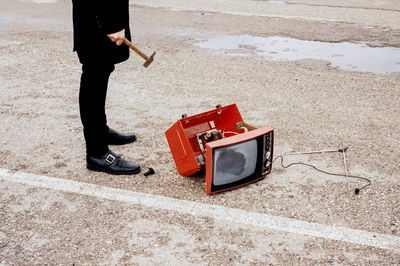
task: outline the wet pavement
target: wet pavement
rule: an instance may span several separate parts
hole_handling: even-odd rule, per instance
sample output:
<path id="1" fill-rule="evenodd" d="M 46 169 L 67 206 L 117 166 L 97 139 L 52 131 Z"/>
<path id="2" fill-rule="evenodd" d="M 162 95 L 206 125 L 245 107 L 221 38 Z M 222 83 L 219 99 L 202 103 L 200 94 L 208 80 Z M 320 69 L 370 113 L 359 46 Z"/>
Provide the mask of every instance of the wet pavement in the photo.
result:
<path id="1" fill-rule="evenodd" d="M 0 23 L 9 23 L 13 21 L 10 19 L 5 18 L 1 17 L 0 18 Z"/>
<path id="2" fill-rule="evenodd" d="M 400 72 L 400 48 L 390 47 L 370 47 L 364 44 L 350 43 L 346 42 L 340 43 L 333 43 L 310 41 L 300 40 L 291 38 L 274 36 L 275 37 L 263 37 L 247 35 L 225 35 L 206 40 L 199 40 L 195 45 L 202 48 L 212 49 L 221 54 L 233 56 L 259 56 L 266 60 L 291 61 L 308 59 L 328 61 L 331 67 L 347 70 L 385 74 Z"/>
<path id="3" fill-rule="evenodd" d="M 55 3 L 58 1 L 56 0 L 31 0 L 35 3 L 42 4 L 51 3 Z"/>
<path id="4" fill-rule="evenodd" d="M 273 0 L 268 0 L 268 3 L 275 4 L 287 4 L 283 1 Z"/>

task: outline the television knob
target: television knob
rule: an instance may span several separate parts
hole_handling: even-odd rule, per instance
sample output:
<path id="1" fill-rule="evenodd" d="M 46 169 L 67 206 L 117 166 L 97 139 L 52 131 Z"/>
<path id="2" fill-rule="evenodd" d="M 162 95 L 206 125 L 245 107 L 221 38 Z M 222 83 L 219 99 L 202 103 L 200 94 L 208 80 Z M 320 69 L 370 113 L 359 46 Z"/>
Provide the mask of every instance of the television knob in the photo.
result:
<path id="1" fill-rule="evenodd" d="M 269 168 L 271 164 L 272 163 L 268 160 L 267 162 L 266 160 L 265 167 L 265 168 Z"/>
<path id="2" fill-rule="evenodd" d="M 266 145 L 265 145 L 268 149 L 270 146 L 270 139 L 266 139 Z"/>
<path id="3" fill-rule="evenodd" d="M 270 150 L 269 152 L 268 150 L 265 154 L 265 158 L 268 159 L 270 158 L 271 154 Z"/>

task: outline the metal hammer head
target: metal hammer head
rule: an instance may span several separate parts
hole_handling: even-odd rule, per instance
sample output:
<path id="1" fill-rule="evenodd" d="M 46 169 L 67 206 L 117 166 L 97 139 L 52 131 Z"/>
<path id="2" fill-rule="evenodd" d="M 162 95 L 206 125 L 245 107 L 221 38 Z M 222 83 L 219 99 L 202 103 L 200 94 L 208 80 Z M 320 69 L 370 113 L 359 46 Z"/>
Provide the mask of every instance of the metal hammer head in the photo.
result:
<path id="1" fill-rule="evenodd" d="M 149 57 L 148 58 L 143 65 L 146 69 L 152 62 L 153 62 L 155 54 L 157 53 L 155 52 Z"/>

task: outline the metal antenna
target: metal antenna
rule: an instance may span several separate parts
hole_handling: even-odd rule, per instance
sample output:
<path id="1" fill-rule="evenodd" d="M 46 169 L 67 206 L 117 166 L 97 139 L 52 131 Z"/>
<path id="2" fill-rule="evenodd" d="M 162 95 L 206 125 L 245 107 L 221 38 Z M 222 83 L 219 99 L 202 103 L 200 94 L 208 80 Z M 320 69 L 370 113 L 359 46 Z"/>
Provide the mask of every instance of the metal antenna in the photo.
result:
<path id="1" fill-rule="evenodd" d="M 325 153 L 332 152 L 341 152 L 343 155 L 344 166 L 345 174 L 346 178 L 348 178 L 348 173 L 346 156 L 346 152 L 348 148 L 348 146 L 345 146 L 347 147 L 336 149 L 332 149 L 322 150 L 303 152 L 294 152 L 286 153 L 286 155 L 290 155 L 305 154 Z"/>
<path id="2" fill-rule="evenodd" d="M 300 152 L 294 152 L 286 153 L 286 155 L 290 155 L 303 154 L 310 154 L 319 153 L 336 152 L 340 152 L 343 150 L 341 149 L 330 149 L 328 150 L 320 150 L 316 151 Z M 347 150 L 347 147 L 346 148 Z"/>
<path id="3" fill-rule="evenodd" d="M 341 152 L 343 156 L 345 175 L 342 174 L 330 173 L 326 171 L 321 170 L 312 165 L 304 163 L 299 162 L 295 163 L 292 163 L 286 166 L 283 165 L 283 154 L 282 156 L 278 156 L 274 161 L 278 158 L 281 158 L 281 164 L 283 168 L 287 168 L 291 166 L 291 165 L 300 164 L 312 167 L 313 168 L 318 171 L 322 172 L 326 174 L 337 176 L 345 176 L 346 178 L 353 177 L 351 178 L 356 178 L 367 181 L 369 183 L 360 188 L 356 188 L 354 192 L 357 195 L 362 190 L 368 186 L 371 185 L 371 180 L 367 178 L 360 176 L 349 175 L 348 172 L 347 163 L 346 152 L 348 148 L 346 145 L 346 147 L 337 149 L 323 150 L 316 151 L 300 152 L 292 152 L 284 154 L 285 155 L 307 154 L 321 153 L 332 152 Z M 349 183 L 347 181 L 347 187 L 349 187 Z"/>
<path id="4" fill-rule="evenodd" d="M 344 166 L 345 170 L 345 175 L 347 179 L 348 177 L 348 172 L 347 163 L 346 156 L 346 152 L 348 148 L 349 147 L 345 147 L 341 149 L 339 149 L 340 153 L 341 151 L 343 155 Z"/>

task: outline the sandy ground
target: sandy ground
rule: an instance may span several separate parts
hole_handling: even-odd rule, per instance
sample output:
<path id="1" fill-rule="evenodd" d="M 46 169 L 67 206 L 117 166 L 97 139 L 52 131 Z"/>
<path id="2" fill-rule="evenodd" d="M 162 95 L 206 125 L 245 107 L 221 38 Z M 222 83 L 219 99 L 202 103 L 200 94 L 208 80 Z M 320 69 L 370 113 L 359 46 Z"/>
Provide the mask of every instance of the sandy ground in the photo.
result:
<path id="1" fill-rule="evenodd" d="M 131 1 L 131 21 L 133 40 L 146 54 L 157 50 L 156 61 L 147 69 L 141 67 L 143 60 L 133 53 L 127 62 L 118 65 L 111 78 L 107 102 L 108 125 L 121 131 L 134 131 L 139 140 L 131 145 L 111 148 L 126 158 L 156 170 L 156 175 L 117 176 L 90 172 L 85 167 L 85 151 L 79 114 L 78 97 L 80 66 L 72 47 L 71 2 L 66 0 L 50 4 L 36 4 L 29 1 L 1 0 L 0 5 L 0 68 L 0 168 L 31 173 L 245 210 L 329 225 L 341 226 L 400 237 L 399 155 L 400 135 L 400 73 L 380 74 L 347 71 L 331 68 L 327 62 L 314 60 L 290 62 L 269 62 L 258 56 L 234 57 L 194 46 L 195 42 L 226 34 L 248 34 L 258 36 L 283 36 L 304 40 L 365 43 L 374 46 L 400 47 L 400 15 L 398 1 L 383 1 L 379 7 L 374 1 L 352 1 L 350 10 L 339 6 L 341 2 L 308 1 L 308 6 L 291 1 L 290 9 L 303 14 L 312 4 L 324 8 L 318 17 L 341 10 L 335 19 L 318 19 L 239 15 L 208 11 L 202 15 L 195 11 L 173 10 L 161 7 L 145 7 L 143 1 Z M 139 206 L 42 189 L 0 181 L 0 264 L 213 264 L 316 264 L 399 264 L 400 254 L 396 252 L 351 244 L 222 223 L 209 217 L 181 216 L 177 213 L 156 210 L 150 211 Z M 177 172 L 163 133 L 185 113 L 191 115 L 212 109 L 217 104 L 227 105 L 235 102 L 246 122 L 256 126 L 270 125 L 275 129 L 275 156 L 291 151 L 318 150 L 350 146 L 347 156 L 350 173 L 371 178 L 372 184 L 356 196 L 353 191 L 365 183 L 359 180 L 328 176 L 298 165 L 284 170 L 277 162 L 268 177 L 260 182 L 232 191 L 212 196 L 205 194 L 204 177 L 183 178 Z M 287 157 L 285 163 L 303 161 L 333 172 L 343 173 L 343 162 L 340 153 Z M 163 1 L 148 1 L 161 5 Z"/>

